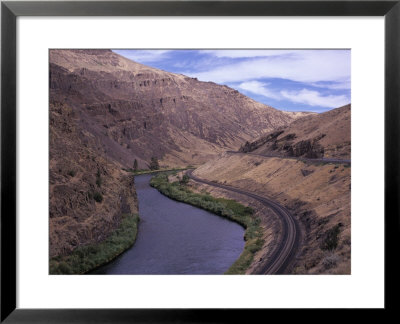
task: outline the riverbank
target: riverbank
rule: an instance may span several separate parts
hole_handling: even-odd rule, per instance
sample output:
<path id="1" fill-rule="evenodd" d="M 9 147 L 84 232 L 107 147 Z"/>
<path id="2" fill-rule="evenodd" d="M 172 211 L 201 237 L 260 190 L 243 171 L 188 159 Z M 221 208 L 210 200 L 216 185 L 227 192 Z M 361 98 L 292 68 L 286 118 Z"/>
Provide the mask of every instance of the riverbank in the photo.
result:
<path id="1" fill-rule="evenodd" d="M 132 169 L 122 169 L 125 171 L 133 173 L 135 175 L 154 174 L 162 172 L 175 172 L 187 170 L 196 168 L 193 166 L 188 166 L 185 168 L 163 168 L 155 170 L 144 169 L 136 170 L 136 171 Z"/>
<path id="2" fill-rule="evenodd" d="M 253 210 L 233 200 L 222 198 L 215 198 L 208 194 L 203 194 L 195 193 L 188 189 L 185 184 L 187 180 L 183 177 L 181 181 L 169 182 L 167 174 L 163 173 L 155 176 L 151 179 L 150 184 L 152 186 L 169 198 L 189 204 L 193 206 L 198 207 L 211 212 L 217 215 L 224 217 L 241 225 L 246 229 L 244 237 L 246 243 L 243 251 L 239 257 L 226 272 L 226 274 L 244 274 L 251 264 L 255 253 L 261 249 L 264 243 L 262 236 L 262 230 L 260 226 L 260 219 L 253 217 Z"/>
<path id="3" fill-rule="evenodd" d="M 122 217 L 120 226 L 110 234 L 108 238 L 99 243 L 91 244 L 76 248 L 71 254 L 64 256 L 60 256 L 50 259 L 50 263 L 49 270 L 50 274 L 83 274 L 111 261 L 133 245 L 136 240 L 138 230 L 139 216 L 138 214 L 123 214 Z"/>
<path id="4" fill-rule="evenodd" d="M 252 192 L 260 196 L 267 197 L 288 209 L 299 222 L 301 226 L 303 240 L 298 255 L 289 272 L 295 274 L 351 274 L 351 165 L 327 164 L 320 165 L 303 163 L 303 162 L 285 158 L 267 158 L 255 155 L 223 154 L 217 158 L 197 168 L 192 174 L 202 179 Z M 330 240 L 333 232 L 335 244 L 326 244 L 326 240 Z M 280 231 L 274 231 L 278 236 Z"/>

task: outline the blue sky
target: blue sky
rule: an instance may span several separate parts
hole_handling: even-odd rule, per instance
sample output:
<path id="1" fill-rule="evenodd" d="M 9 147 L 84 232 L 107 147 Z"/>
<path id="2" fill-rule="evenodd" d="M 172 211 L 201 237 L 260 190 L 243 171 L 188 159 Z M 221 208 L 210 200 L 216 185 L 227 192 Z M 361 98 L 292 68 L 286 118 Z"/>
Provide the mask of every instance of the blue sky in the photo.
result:
<path id="1" fill-rule="evenodd" d="M 350 50 L 113 50 L 118 54 L 140 63 L 167 71 L 195 77 L 202 81 L 212 81 L 219 84 L 227 85 L 258 101 L 282 110 L 293 111 L 305 111 L 322 112 L 348 104 L 351 100 L 351 55 Z"/>

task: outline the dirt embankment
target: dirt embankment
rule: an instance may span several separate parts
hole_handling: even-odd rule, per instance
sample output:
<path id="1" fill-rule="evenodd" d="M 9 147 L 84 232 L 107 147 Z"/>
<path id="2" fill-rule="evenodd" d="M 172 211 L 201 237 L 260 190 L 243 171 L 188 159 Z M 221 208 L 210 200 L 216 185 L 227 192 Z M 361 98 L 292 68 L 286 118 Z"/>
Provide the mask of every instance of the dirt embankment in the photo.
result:
<path id="1" fill-rule="evenodd" d="M 350 166 L 330 164 L 312 165 L 291 159 L 273 158 L 265 158 L 252 155 L 231 155 L 226 153 L 198 168 L 194 173 L 198 177 L 244 189 L 273 199 L 290 210 L 299 221 L 302 226 L 303 236 L 303 243 L 295 263 L 291 273 L 308 274 L 328 273 L 333 274 L 350 274 L 350 265 L 351 243 L 350 202 L 351 170 Z M 270 226 L 272 235 L 276 230 L 276 224 L 267 222 L 266 227 Z"/>

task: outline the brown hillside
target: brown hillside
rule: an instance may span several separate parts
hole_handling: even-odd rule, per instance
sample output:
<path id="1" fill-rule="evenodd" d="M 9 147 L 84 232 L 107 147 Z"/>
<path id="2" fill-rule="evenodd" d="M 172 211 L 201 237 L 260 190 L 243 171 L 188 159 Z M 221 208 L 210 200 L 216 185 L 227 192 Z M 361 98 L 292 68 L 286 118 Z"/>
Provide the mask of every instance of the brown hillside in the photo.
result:
<path id="1" fill-rule="evenodd" d="M 329 157 L 339 159 L 350 159 L 351 146 L 350 123 L 351 106 L 347 105 L 322 114 L 306 116 L 295 121 L 287 127 L 270 133 L 251 143 L 247 143 L 242 149 L 243 152 L 248 152 L 277 157 L 268 157 L 251 154 L 225 153 L 195 170 L 194 174 L 199 177 L 251 191 L 271 198 L 289 209 L 301 225 L 303 234 L 301 248 L 292 267 L 291 273 L 312 274 L 325 273 L 338 274 L 349 274 L 351 270 L 350 258 L 351 252 L 351 168 L 349 164 L 317 163 L 306 160 L 287 158 L 281 156 L 296 156 L 312 158 L 319 157 Z M 266 226 L 265 233 L 270 228 Z"/>
<path id="2" fill-rule="evenodd" d="M 122 213 L 137 213 L 137 202 L 135 190 L 133 186 L 133 177 L 115 166 L 112 162 L 97 154 L 96 150 L 90 149 L 96 145 L 96 139 L 79 128 L 79 120 L 73 109 L 65 104 L 53 102 L 50 105 L 50 160 L 49 164 L 50 218 L 49 222 L 50 244 L 50 257 L 67 254 L 78 246 L 103 240 L 115 228 L 119 225 Z"/>
<path id="3" fill-rule="evenodd" d="M 319 165 L 286 158 L 269 158 L 255 155 L 222 153 L 222 155 L 196 169 L 194 175 L 209 180 L 229 185 L 269 197 L 288 208 L 301 224 L 303 235 L 303 239 L 299 253 L 291 271 L 292 273 L 309 274 L 329 273 L 334 274 L 349 274 L 351 270 L 350 260 L 351 248 L 351 222 L 350 218 L 351 204 L 350 190 L 351 182 L 351 167 L 344 165 L 327 164 Z M 337 246 L 331 249 L 326 247 L 327 237 L 336 229 L 338 230 L 337 241 Z M 271 229 L 272 223 L 264 228 L 266 234 Z"/>
<path id="4" fill-rule="evenodd" d="M 74 110 L 80 123 L 79 127 L 92 135 L 96 140 L 96 150 L 101 154 L 108 157 L 126 167 L 131 167 L 134 159 L 138 159 L 140 168 L 146 168 L 151 157 L 156 155 L 165 164 L 172 166 L 203 163 L 219 152 L 231 149 L 238 149 L 242 143 L 257 137 L 280 126 L 285 126 L 298 117 L 298 115 L 280 111 L 257 102 L 228 87 L 209 82 L 201 82 L 195 79 L 145 66 L 126 59 L 108 50 L 50 50 L 50 96 L 52 101 L 57 101 L 67 104 Z"/>
<path id="5" fill-rule="evenodd" d="M 249 152 L 261 154 L 280 156 L 293 156 L 311 158 L 323 158 L 350 159 L 351 151 L 351 104 L 320 114 L 315 114 L 299 118 L 288 126 L 270 133 L 253 142 L 247 142 L 241 149 L 242 152 Z"/>

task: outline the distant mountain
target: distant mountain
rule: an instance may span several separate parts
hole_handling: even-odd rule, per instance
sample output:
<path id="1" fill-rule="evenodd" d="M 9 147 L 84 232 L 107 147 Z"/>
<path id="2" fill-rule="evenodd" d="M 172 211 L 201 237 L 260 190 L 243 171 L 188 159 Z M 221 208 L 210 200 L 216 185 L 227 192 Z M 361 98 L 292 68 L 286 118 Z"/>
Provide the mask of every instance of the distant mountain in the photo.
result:
<path id="1" fill-rule="evenodd" d="M 161 160 L 161 164 L 172 166 L 203 163 L 219 152 L 231 149 L 238 149 L 242 143 L 282 126 L 286 126 L 301 115 L 277 110 L 269 106 L 257 102 L 228 87 L 210 82 L 201 82 L 193 78 L 156 69 L 131 61 L 109 50 L 50 50 L 50 102 L 66 104 L 75 112 L 78 122 L 76 127 L 81 130 L 80 137 L 83 142 L 92 137 L 95 141 L 94 149 L 100 154 L 107 157 L 125 167 L 131 167 L 135 158 L 139 161 L 139 168 L 147 168 L 151 157 L 155 156 Z"/>
<path id="2" fill-rule="evenodd" d="M 323 157 L 327 158 L 350 159 L 351 151 L 351 104 L 323 113 L 310 115 L 300 118 L 289 125 L 276 130 L 269 133 L 252 142 L 247 142 L 241 147 L 240 151 L 279 156 L 291 156 L 311 158 L 319 158 Z"/>

